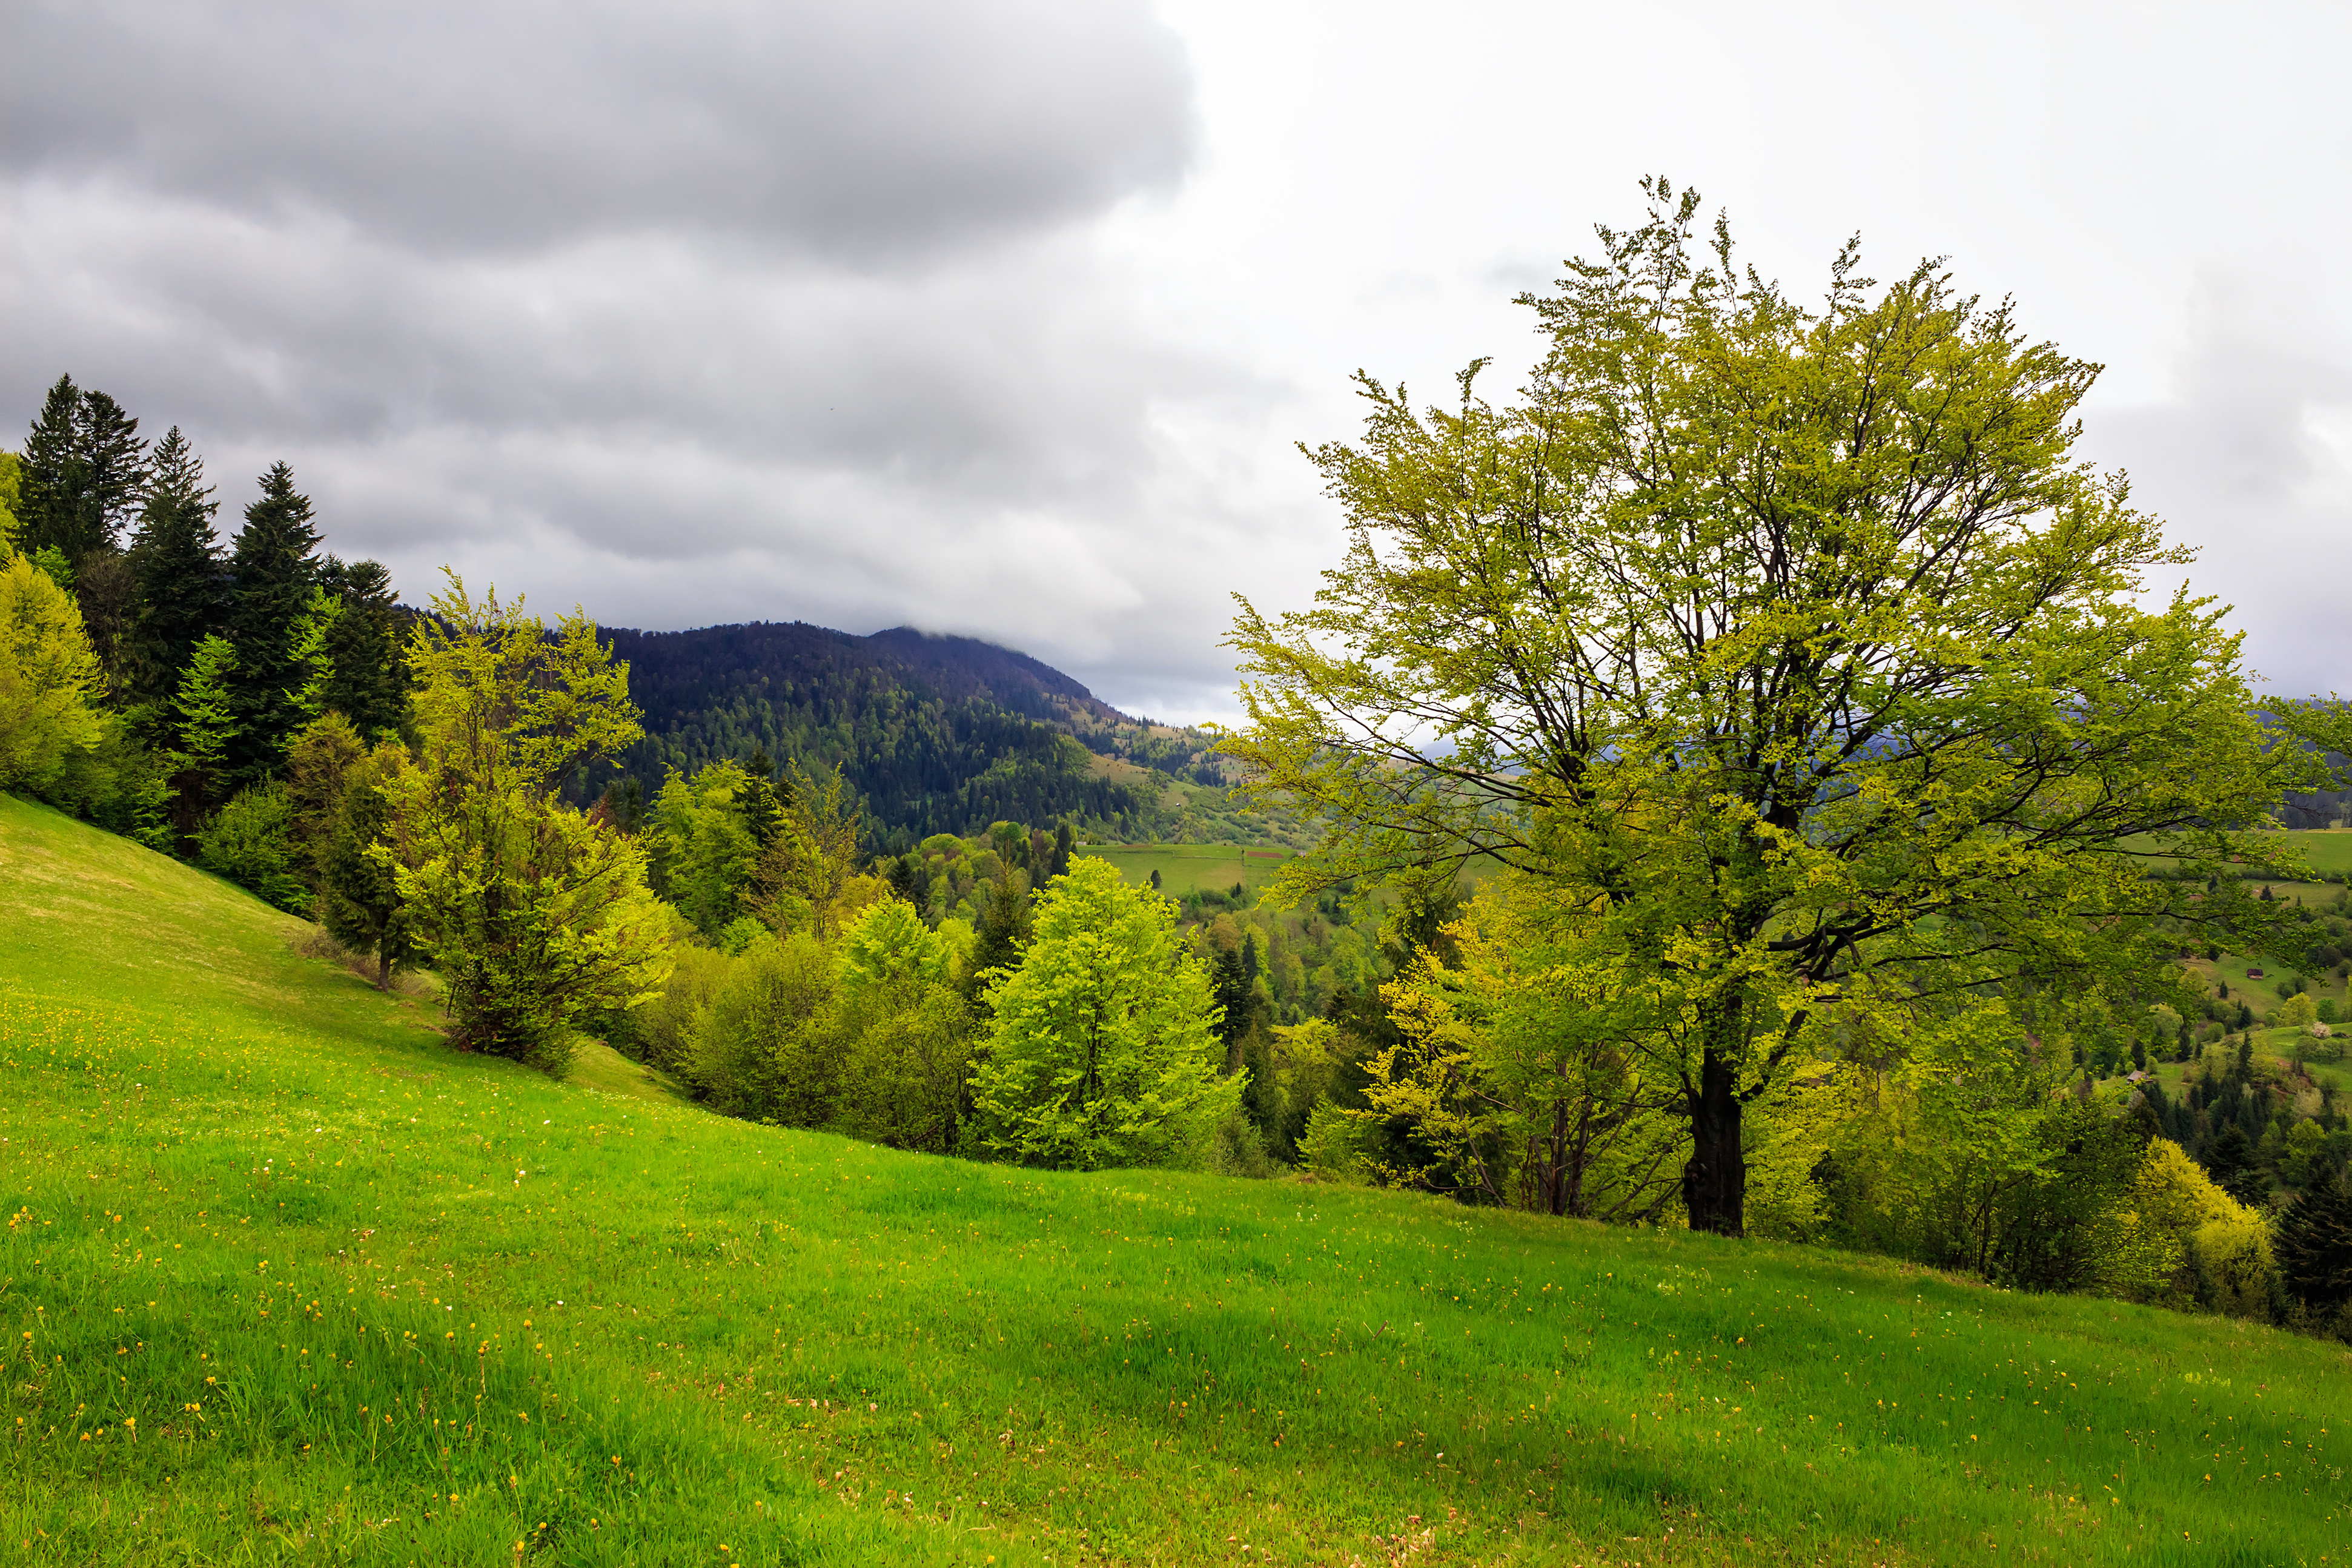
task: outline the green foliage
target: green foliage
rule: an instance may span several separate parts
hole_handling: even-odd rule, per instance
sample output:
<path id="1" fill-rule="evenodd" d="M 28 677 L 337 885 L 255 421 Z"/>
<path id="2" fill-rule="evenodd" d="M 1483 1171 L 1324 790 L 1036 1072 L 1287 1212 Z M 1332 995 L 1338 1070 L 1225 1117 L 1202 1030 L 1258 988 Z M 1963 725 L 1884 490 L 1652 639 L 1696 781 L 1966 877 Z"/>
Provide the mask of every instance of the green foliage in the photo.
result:
<path id="1" fill-rule="evenodd" d="M 321 702 L 326 708 L 342 713 L 363 737 L 378 741 L 403 735 L 409 722 L 406 673 L 400 651 L 401 614 L 387 569 L 373 559 L 347 563 L 330 554 L 320 570 L 320 587 L 333 597 L 337 611 L 328 622 L 322 666 L 326 673 Z"/>
<path id="2" fill-rule="evenodd" d="M 666 919 L 644 883 L 644 850 L 601 821 L 562 801 L 562 788 L 583 767 L 627 745 L 637 734 L 624 667 L 615 667 L 584 615 L 566 616 L 551 637 L 542 622 L 491 593 L 476 602 L 455 575 L 409 643 L 420 757 L 384 783 L 395 809 L 393 844 L 385 850 L 415 941 L 440 970 L 457 1038 L 471 1048 L 560 1069 L 569 1059 L 575 1022 L 587 1015 L 629 1009 L 654 996 L 670 963 Z"/>
<path id="3" fill-rule="evenodd" d="M 673 967 L 658 994 L 638 1009 L 616 1014 L 607 1026 L 619 1021 L 622 1039 L 614 1040 L 641 1061 L 684 1079 L 697 1024 L 733 970 L 732 956 L 685 940 L 688 929 L 682 923 L 672 949 Z M 738 955 L 752 944 L 736 949 Z"/>
<path id="4" fill-rule="evenodd" d="M 2352 1193 L 2339 1173 L 2332 1171 L 2297 1196 L 2280 1218 L 2275 1246 L 2278 1266 L 2286 1289 L 2307 1307 L 2329 1314 L 2352 1302 Z"/>
<path id="5" fill-rule="evenodd" d="M 1034 934 L 1017 969 L 995 972 L 984 994 L 990 1015 L 983 1057 L 971 1082 L 980 1146 L 1025 1164 L 1076 1169 L 1173 1162 L 1186 1158 L 1238 1103 L 1241 1080 L 1219 1077 L 1222 1058 L 1209 980 L 1176 932 L 1170 904 L 1152 894 L 1130 888 L 1108 864 L 1082 859 L 1041 895 Z"/>
<path id="6" fill-rule="evenodd" d="M 2000 1563 L 2063 1554 L 2071 1564 L 2319 1562 L 2343 1536 L 2331 1473 L 2347 1461 L 2342 1347 L 2112 1301 L 2000 1292 L 1900 1263 L 1777 1243 L 1554 1222 L 1401 1194 L 1144 1170 L 1074 1175 L 951 1162 L 716 1117 L 658 1095 L 592 1089 L 446 1049 L 416 1010 L 289 946 L 299 924 L 191 869 L 17 799 L 0 799 L 1 1142 L 11 1188 L 0 1213 L 0 1340 L 16 1348 L 0 1392 L 0 1430 L 14 1432 L 0 1529 L 34 1563 L 270 1561 L 488 1563 L 638 1563 L 736 1562 L 1034 1567 L 1048 1556 L 1164 1563 L 1323 1560 L 1376 1535 L 1412 1561 Z"/>
<path id="7" fill-rule="evenodd" d="M 652 887 L 678 909 L 698 931 L 712 938 L 741 915 L 762 848 L 747 816 L 751 779 L 740 766 L 729 760 L 705 766 L 691 777 L 671 772 L 647 812 L 641 835 L 649 854 Z"/>
<path id="8" fill-rule="evenodd" d="M 843 1074 L 832 958 L 815 936 L 804 932 L 756 944 L 732 963 L 726 978 L 688 1025 L 682 1075 L 714 1109 L 730 1115 L 806 1127 L 824 1126 L 835 1114 Z"/>
<path id="9" fill-rule="evenodd" d="M 310 883 L 308 858 L 297 838 L 294 807 L 283 784 L 271 780 L 238 790 L 197 833 L 198 863 L 289 913 L 309 915 L 316 902 Z"/>
<path id="10" fill-rule="evenodd" d="M 0 563 L 4 563 L 16 550 L 20 529 L 22 501 L 21 492 L 23 465 L 18 454 L 0 448 Z"/>
<path id="11" fill-rule="evenodd" d="M 97 704 L 102 677 L 73 600 L 28 558 L 19 554 L 0 563 L 0 789 L 19 789 L 39 796 L 56 789 L 108 739 L 112 724 Z"/>
<path id="12" fill-rule="evenodd" d="M 385 786 L 406 766 L 406 755 L 395 747 L 382 747 L 364 758 L 352 758 L 334 774 L 341 790 L 326 831 L 313 842 L 321 925 L 344 946 L 375 957 L 377 988 L 388 989 L 394 971 L 413 964 L 417 956 L 391 857 L 394 811 Z"/>
<path id="13" fill-rule="evenodd" d="M 2305 753 L 2266 742 L 2221 606 L 2183 594 L 2145 610 L 2143 582 L 2183 561 L 2124 486 L 2078 461 L 2076 413 L 2095 369 L 2025 338 L 2011 308 L 1960 295 L 1932 263 L 1880 289 L 1841 253 L 1818 308 L 1738 267 L 1720 224 L 1710 257 L 1694 240 L 1697 199 L 1654 182 L 1649 216 L 1536 299 L 1545 352 L 1521 400 L 1500 409 L 1479 400 L 1465 371 L 1457 407 L 1416 413 L 1402 392 L 1365 378 L 1365 438 L 1313 454 L 1347 519 L 1349 548 L 1307 612 L 1267 619 L 1244 603 L 1229 642 L 1242 654 L 1247 728 L 1226 741 L 1252 791 L 1326 815 L 1328 837 L 1277 885 L 1293 898 L 1351 879 L 1446 883 L 1483 857 L 1554 887 L 1556 935 L 1652 1020 L 1629 1044 L 1682 1092 L 1694 1142 L 1682 1195 L 1692 1226 L 1738 1232 L 1744 1207 L 1743 1111 L 1793 1071 L 1822 1008 L 1898 1019 L 2021 975 L 2071 993 L 2131 988 L 2161 970 L 2179 928 L 2272 918 L 2141 873 L 2140 848 L 2154 841 L 2198 875 L 2267 853 L 2262 837 L 2213 825 L 2260 822 L 2282 789 L 2314 776 Z"/>
<path id="14" fill-rule="evenodd" d="M 231 689 L 237 661 L 235 650 L 226 639 L 209 633 L 198 641 L 173 700 L 170 725 L 176 744 L 171 758 L 178 781 L 179 818 L 184 831 L 193 831 L 194 823 L 205 814 L 223 780 L 242 729 Z"/>

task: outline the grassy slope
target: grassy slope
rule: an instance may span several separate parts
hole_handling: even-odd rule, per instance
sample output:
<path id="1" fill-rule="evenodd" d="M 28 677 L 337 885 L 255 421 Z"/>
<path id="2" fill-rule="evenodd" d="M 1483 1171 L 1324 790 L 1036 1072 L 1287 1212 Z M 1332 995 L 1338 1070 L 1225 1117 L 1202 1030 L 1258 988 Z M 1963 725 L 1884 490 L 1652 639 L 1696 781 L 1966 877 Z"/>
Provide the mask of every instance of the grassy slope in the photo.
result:
<path id="1" fill-rule="evenodd" d="M 1868 1260 L 1465 1210 L 1422 1197 L 1144 1172 L 1069 1176 L 972 1166 L 710 1118 L 615 1068 L 613 1092 L 446 1052 L 417 1012 L 287 948 L 292 924 L 197 873 L 0 796 L 0 1328 L 6 1352 L 0 1542 L 30 1562 L 835 1562 L 2332 1563 L 2344 1553 L 2345 1352 L 2251 1327 L 2084 1301 L 2017 1298 Z"/>

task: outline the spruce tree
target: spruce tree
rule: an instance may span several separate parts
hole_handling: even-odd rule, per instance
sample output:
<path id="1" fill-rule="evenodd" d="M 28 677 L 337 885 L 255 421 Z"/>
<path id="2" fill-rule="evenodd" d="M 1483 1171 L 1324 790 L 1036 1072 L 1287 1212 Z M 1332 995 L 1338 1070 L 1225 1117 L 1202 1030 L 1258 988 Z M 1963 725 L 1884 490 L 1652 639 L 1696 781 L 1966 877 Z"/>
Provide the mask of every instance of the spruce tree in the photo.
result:
<path id="1" fill-rule="evenodd" d="M 231 561 L 232 588 L 228 626 L 238 661 L 230 695 L 239 730 L 227 763 L 231 779 L 239 786 L 267 779 L 281 765 L 291 736 L 306 721 L 298 698 L 309 672 L 298 657 L 297 644 L 312 615 L 311 597 L 319 574 L 310 501 L 295 490 L 289 466 L 279 461 L 261 476 L 261 497 L 247 507 Z"/>
<path id="2" fill-rule="evenodd" d="M 343 715 L 362 736 L 379 740 L 400 735 L 409 723 L 406 670 L 401 649 L 402 616 L 386 567 L 367 559 L 346 564 L 330 554 L 320 573 L 321 585 L 339 599 L 341 607 L 328 640 L 333 672 L 327 685 L 326 706 Z"/>
<path id="3" fill-rule="evenodd" d="M 82 392 L 64 375 L 47 391 L 42 409 L 31 424 L 21 457 L 17 548 L 29 558 L 47 549 L 58 549 L 58 518 L 68 516 L 82 485 L 79 442 L 79 420 Z"/>
<path id="4" fill-rule="evenodd" d="M 137 435 L 138 422 L 107 393 L 76 388 L 69 376 L 61 376 L 49 391 L 29 431 L 24 456 L 22 534 L 18 544 L 28 555 L 53 547 L 79 570 L 85 558 L 115 549 L 123 523 L 141 497 L 146 472 L 144 444 Z"/>
<path id="5" fill-rule="evenodd" d="M 174 425 L 153 449 L 148 486 L 131 554 L 140 604 L 134 638 L 134 696 L 140 701 L 163 702 L 176 691 L 199 641 L 225 628 L 227 606 L 226 568 L 213 520 L 218 506 L 204 478 L 201 462 Z"/>
<path id="6" fill-rule="evenodd" d="M 2287 1290 L 2314 1309 L 2328 1312 L 2352 1300 L 2352 1188 L 2347 1188 L 2340 1172 L 2330 1171 L 2324 1179 L 2314 1183 L 2289 1206 L 2281 1219 L 2275 1240 L 2275 1256 Z"/>
<path id="7" fill-rule="evenodd" d="M 783 829 L 786 804 L 776 788 L 774 764 L 763 746 L 756 748 L 746 768 L 750 781 L 739 802 L 747 827 L 757 847 L 763 852 Z"/>

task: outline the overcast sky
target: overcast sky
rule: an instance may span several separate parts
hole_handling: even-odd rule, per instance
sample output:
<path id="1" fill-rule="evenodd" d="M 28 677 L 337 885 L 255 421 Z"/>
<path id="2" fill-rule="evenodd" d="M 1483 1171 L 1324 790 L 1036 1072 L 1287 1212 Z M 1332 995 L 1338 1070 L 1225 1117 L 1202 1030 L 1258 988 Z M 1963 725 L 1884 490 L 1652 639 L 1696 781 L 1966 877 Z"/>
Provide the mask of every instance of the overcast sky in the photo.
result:
<path id="1" fill-rule="evenodd" d="M 1877 276 L 1944 254 L 1969 288 L 2017 298 L 2029 329 L 2108 368 L 2088 415 L 2088 455 L 2132 472 L 2139 499 L 2205 554 L 2195 580 L 2238 605 L 2252 664 L 2282 691 L 2352 687 L 2352 8 L 2336 5 L 1294 5 L 1202 0 L 863 0 L 858 4 L 501 0 L 352 5 L 309 0 L 0 0 L 0 417 L 18 432 L 60 371 L 193 437 L 234 515 L 268 460 L 289 459 L 338 553 L 381 557 L 416 599 L 444 562 L 539 604 L 647 627 L 798 618 L 863 632 L 899 623 L 980 634 L 1037 653 L 1129 710 L 1190 718 L 1230 710 L 1229 592 L 1297 604 L 1339 549 L 1338 520 L 1294 444 L 1350 434 L 1355 368 L 1439 394 L 1466 359 L 1496 355 L 1500 391 L 1534 348 L 1516 292 L 1547 286 L 1601 222 L 1634 220 L 1644 172 L 1697 185 L 1763 267 L 1811 294 L 1840 240 L 1859 230 Z"/>

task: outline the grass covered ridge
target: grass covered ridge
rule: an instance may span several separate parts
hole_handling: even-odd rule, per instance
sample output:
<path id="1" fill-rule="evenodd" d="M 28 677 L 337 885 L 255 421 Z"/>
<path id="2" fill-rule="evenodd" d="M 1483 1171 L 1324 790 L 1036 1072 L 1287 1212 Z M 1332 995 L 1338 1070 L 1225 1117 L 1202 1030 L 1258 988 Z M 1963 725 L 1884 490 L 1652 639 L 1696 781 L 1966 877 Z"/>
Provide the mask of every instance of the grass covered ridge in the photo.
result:
<path id="1" fill-rule="evenodd" d="M 0 1544 L 29 1563 L 287 1560 L 441 1563 L 2319 1563 L 2343 1561 L 2346 1352 L 2263 1328 L 2092 1301 L 2011 1296 L 1867 1259 L 1465 1209 L 1419 1197 L 1150 1172 L 1071 1176 L 964 1164 L 709 1117 L 620 1072 L 609 1091 L 446 1051 L 419 1008 L 291 949 L 297 925 L 184 866 L 0 796 L 0 1303 L 6 1369 Z"/>

